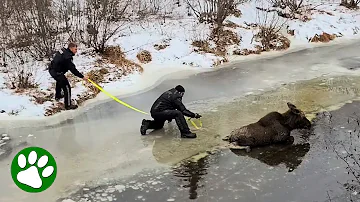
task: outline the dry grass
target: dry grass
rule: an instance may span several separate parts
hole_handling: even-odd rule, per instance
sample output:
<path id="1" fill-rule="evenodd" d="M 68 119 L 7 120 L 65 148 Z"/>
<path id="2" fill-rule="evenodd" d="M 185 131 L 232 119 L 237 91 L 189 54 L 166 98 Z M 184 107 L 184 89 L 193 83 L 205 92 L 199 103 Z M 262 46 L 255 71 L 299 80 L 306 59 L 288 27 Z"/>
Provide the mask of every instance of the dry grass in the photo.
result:
<path id="1" fill-rule="evenodd" d="M 150 52 L 146 50 L 143 50 L 139 52 L 136 57 L 137 57 L 140 62 L 143 63 L 148 63 L 152 61 L 152 57 Z"/>
<path id="2" fill-rule="evenodd" d="M 129 71 L 137 70 L 141 72 L 143 71 L 143 68 L 138 64 L 134 62 L 127 59 L 126 58 L 124 53 L 119 46 L 109 46 L 111 47 L 106 47 L 103 54 L 104 59 L 105 59 L 110 62 L 108 63 L 115 64 L 117 67 L 125 69 Z"/>
<path id="3" fill-rule="evenodd" d="M 252 54 L 261 54 L 262 50 L 263 49 L 259 46 L 257 46 L 256 45 L 255 50 L 241 49 L 234 50 L 233 54 L 236 55 L 242 55 L 244 56 Z"/>
<path id="4" fill-rule="evenodd" d="M 168 47 L 170 45 L 166 44 L 155 44 L 154 47 L 157 51 L 163 50 L 164 49 Z"/>
<path id="5" fill-rule="evenodd" d="M 42 104 L 48 101 L 52 101 L 54 98 L 54 93 L 47 93 L 43 91 L 37 91 L 35 92 L 34 92 L 32 97 L 34 98 L 36 103 L 38 104 Z"/>
<path id="6" fill-rule="evenodd" d="M 78 104 L 79 105 L 83 104 L 86 100 L 89 100 L 95 98 L 98 93 L 92 92 L 85 92 L 80 95 L 78 95 L 78 98 L 76 100 Z"/>
<path id="7" fill-rule="evenodd" d="M 100 68 L 102 69 L 95 70 L 91 70 L 91 71 L 87 73 L 88 78 L 100 86 L 100 83 L 104 82 L 105 78 L 105 75 L 109 73 L 109 71 L 105 68 Z M 100 91 L 100 90 L 93 85 L 89 83 L 86 83 L 87 88 L 96 95 L 101 92 Z"/>
<path id="8" fill-rule="evenodd" d="M 234 9 L 233 8 L 232 13 L 235 17 L 240 18 L 242 14 L 240 10 L 238 9 Z"/>
<path id="9" fill-rule="evenodd" d="M 209 41 L 208 41 L 206 40 L 196 40 L 192 42 L 192 46 L 197 47 L 193 50 L 197 52 L 211 53 L 215 55 L 225 57 L 227 52 L 227 47 L 231 45 L 238 45 L 240 42 L 240 38 L 237 34 L 230 30 L 221 28 L 216 28 L 214 29 L 213 29 L 209 37 Z M 229 21 L 228 22 L 228 26 L 235 26 L 236 24 Z M 222 63 L 227 62 L 227 58 L 225 58 L 221 61 L 215 63 Z M 214 42 L 215 44 L 213 48 L 210 43 L 211 42 L 209 42 L 210 40 Z"/>
<path id="10" fill-rule="evenodd" d="M 40 85 L 34 81 L 35 79 L 34 80 L 35 77 L 31 71 L 25 71 L 21 69 L 17 68 L 10 71 L 8 71 L 7 75 L 6 84 L 8 88 L 13 89 L 33 89 L 38 87 Z"/>
<path id="11" fill-rule="evenodd" d="M 282 50 L 286 49 L 290 47 L 290 40 L 280 34 L 278 29 L 276 28 L 264 26 L 259 26 L 260 30 L 255 36 L 256 41 L 257 41 L 261 43 L 261 50 L 263 51 L 278 50 Z"/>
<path id="12" fill-rule="evenodd" d="M 276 38 L 274 37 L 270 38 L 270 40 L 263 40 L 257 35 L 258 39 L 260 38 L 261 46 L 256 44 L 255 49 L 256 50 L 240 49 L 234 50 L 233 53 L 235 55 L 240 55 L 244 56 L 252 54 L 261 54 L 261 52 L 272 50 L 278 50 L 276 51 L 284 50 L 289 48 L 291 43 L 289 39 L 279 34 L 278 34 Z"/>
<path id="13" fill-rule="evenodd" d="M 46 109 L 45 114 L 45 116 L 51 116 L 62 111 L 64 108 L 64 104 L 62 103 L 57 103 L 57 104 L 52 106 L 48 109 Z"/>
<path id="14" fill-rule="evenodd" d="M 317 35 L 317 34 L 313 37 L 309 39 L 309 41 L 314 42 L 321 42 L 326 43 L 330 41 L 335 39 L 336 37 L 336 35 L 334 34 L 331 35 L 327 33 L 323 32 L 321 35 Z"/>
<path id="15" fill-rule="evenodd" d="M 197 47 L 193 50 L 197 52 L 211 53 L 215 53 L 215 49 L 210 47 L 210 43 L 208 41 L 202 40 L 196 40 L 192 42 L 192 46 Z"/>
<path id="16" fill-rule="evenodd" d="M 227 46 L 232 45 L 237 45 L 239 44 L 241 39 L 240 38 L 237 34 L 230 30 L 221 28 L 216 28 L 214 29 L 213 29 L 210 35 L 210 40 L 214 41 L 216 45 L 216 55 L 224 56 L 226 54 L 226 50 Z"/>
<path id="17" fill-rule="evenodd" d="M 169 41 L 168 40 L 164 40 L 163 42 L 159 44 L 155 44 L 154 47 L 157 51 L 163 50 L 164 49 L 168 47 L 169 45 Z"/>
<path id="18" fill-rule="evenodd" d="M 239 26 L 239 25 L 231 21 L 227 20 L 224 24 L 225 27 L 227 27 L 235 29 L 241 26 Z"/>
<path id="19" fill-rule="evenodd" d="M 283 36 L 280 36 L 276 42 L 275 40 L 273 45 L 272 43 L 272 47 L 274 47 L 274 50 L 285 50 L 289 48 L 291 43 L 289 39 Z"/>

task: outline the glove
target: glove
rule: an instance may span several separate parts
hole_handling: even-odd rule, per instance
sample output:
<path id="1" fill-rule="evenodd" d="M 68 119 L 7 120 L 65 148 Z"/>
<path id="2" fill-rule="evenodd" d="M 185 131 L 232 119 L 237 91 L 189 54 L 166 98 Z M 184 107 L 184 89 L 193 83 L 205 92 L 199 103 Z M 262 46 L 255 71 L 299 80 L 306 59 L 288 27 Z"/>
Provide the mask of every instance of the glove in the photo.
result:
<path id="1" fill-rule="evenodd" d="M 201 115 L 196 113 L 194 118 L 198 119 L 202 117 Z"/>

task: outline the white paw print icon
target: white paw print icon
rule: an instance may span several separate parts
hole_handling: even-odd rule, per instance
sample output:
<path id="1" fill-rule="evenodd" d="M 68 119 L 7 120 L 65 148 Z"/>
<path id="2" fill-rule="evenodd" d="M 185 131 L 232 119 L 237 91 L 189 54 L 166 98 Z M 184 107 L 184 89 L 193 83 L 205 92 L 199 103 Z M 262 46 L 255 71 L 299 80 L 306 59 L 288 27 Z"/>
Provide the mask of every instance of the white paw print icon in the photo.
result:
<path id="1" fill-rule="evenodd" d="M 39 160 L 37 154 L 35 151 L 31 151 L 27 160 L 24 154 L 20 154 L 18 157 L 17 162 L 18 166 L 22 169 L 25 169 L 27 162 L 31 166 L 25 170 L 20 171 L 17 175 L 16 178 L 20 183 L 27 185 L 35 189 L 41 188 L 42 187 L 44 178 L 46 178 L 50 176 L 54 173 L 54 167 L 52 166 L 46 166 L 48 163 L 49 159 L 47 155 L 43 155 Z M 42 169 L 40 168 L 44 168 L 41 173 L 40 175 L 39 173 L 39 169 Z"/>

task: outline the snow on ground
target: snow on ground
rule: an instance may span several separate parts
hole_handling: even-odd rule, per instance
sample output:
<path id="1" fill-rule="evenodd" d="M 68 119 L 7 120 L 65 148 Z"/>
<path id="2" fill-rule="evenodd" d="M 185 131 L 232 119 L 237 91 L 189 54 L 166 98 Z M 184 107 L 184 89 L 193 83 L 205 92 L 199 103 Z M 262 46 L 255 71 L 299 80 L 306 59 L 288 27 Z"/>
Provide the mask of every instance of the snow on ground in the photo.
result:
<path id="1" fill-rule="evenodd" d="M 146 50 L 151 53 L 153 60 L 150 64 L 157 65 L 162 64 L 175 65 L 192 63 L 192 66 L 207 68 L 211 68 L 214 62 L 215 61 L 223 59 L 212 54 L 201 55 L 193 51 L 194 47 L 190 44 L 195 40 L 205 40 L 210 33 L 211 30 L 209 25 L 198 23 L 192 19 L 175 20 L 166 18 L 165 23 L 161 20 L 156 20 L 149 22 L 134 23 L 122 32 L 125 36 L 113 38 L 108 45 L 118 45 L 125 51 L 128 59 L 139 62 L 136 56 L 140 50 Z M 154 45 L 169 45 L 164 49 L 160 50 L 156 50 Z"/>
<path id="2" fill-rule="evenodd" d="M 115 75 L 119 70 L 114 65 L 102 64 L 112 71 L 104 77 L 106 82 L 100 84 L 108 91 L 113 92 L 120 91 L 140 84 L 151 70 L 154 75 L 160 68 L 172 68 L 186 65 L 192 68 L 211 68 L 224 58 L 210 53 L 200 53 L 195 51 L 192 42 L 196 40 L 208 40 L 211 32 L 211 26 L 205 23 L 201 24 L 193 17 L 187 15 L 188 11 L 184 3 L 179 7 L 169 3 L 166 7 L 173 12 L 171 18 L 158 18 L 154 17 L 139 21 L 135 21 L 123 29 L 121 33 L 111 38 L 107 45 L 114 46 L 120 46 L 128 59 L 143 66 L 144 73 L 135 72 L 117 79 Z M 241 49 L 255 50 L 257 45 L 261 45 L 253 36 L 259 32 L 259 27 L 253 25 L 266 25 L 271 22 L 277 26 L 284 25 L 281 31 L 284 36 L 298 40 L 302 43 L 307 44 L 311 38 L 324 32 L 334 34 L 338 37 L 352 37 L 357 35 L 360 25 L 360 11 L 350 10 L 339 6 L 338 2 L 332 3 L 325 3 L 318 0 L 306 1 L 307 8 L 314 8 L 310 10 L 304 10 L 303 14 L 297 19 L 281 18 L 274 12 L 267 12 L 261 11 L 255 7 L 267 9 L 272 5 L 263 1 L 253 1 L 243 4 L 238 7 L 241 12 L 241 17 L 230 16 L 225 20 L 235 23 L 237 27 L 228 28 L 241 37 L 240 44 L 232 45 L 228 52 L 231 56 L 233 49 Z M 13 115 L 30 117 L 39 116 L 44 116 L 46 110 L 57 105 L 53 97 L 51 97 L 41 104 L 37 104 L 33 95 L 42 91 L 46 96 L 54 92 L 54 81 L 45 69 L 47 64 L 40 62 L 29 62 L 28 66 L 36 67 L 35 80 L 40 86 L 36 89 L 30 90 L 23 93 L 16 93 L 5 86 L 7 73 L 0 73 L 0 115 L 5 116 L 13 116 Z M 80 72 L 86 73 L 91 70 L 102 68 L 96 63 L 100 56 L 93 56 L 79 53 L 73 60 Z M 72 99 L 79 99 L 80 95 L 87 94 L 91 91 L 79 80 L 74 85 L 72 91 Z M 146 64 L 141 64 L 136 55 L 143 50 L 149 51 L 152 57 L 152 61 Z M 287 34 L 288 30 L 293 30 L 294 37 Z M 88 50 L 80 48 L 79 52 Z M 160 49 L 156 48 L 160 45 L 164 46 Z"/>
<path id="3" fill-rule="evenodd" d="M 308 42 L 310 38 L 317 34 L 318 36 L 324 32 L 330 34 L 334 34 L 340 37 L 351 37 L 359 33 L 360 27 L 360 12 L 356 11 L 352 11 L 343 7 L 341 7 L 336 4 L 328 4 L 326 5 L 320 5 L 316 8 L 317 10 L 311 12 L 310 21 L 304 22 L 300 20 L 294 20 L 289 23 L 289 30 L 295 30 L 295 38 L 303 41 Z M 325 12 L 319 13 L 319 12 L 323 11 Z"/>

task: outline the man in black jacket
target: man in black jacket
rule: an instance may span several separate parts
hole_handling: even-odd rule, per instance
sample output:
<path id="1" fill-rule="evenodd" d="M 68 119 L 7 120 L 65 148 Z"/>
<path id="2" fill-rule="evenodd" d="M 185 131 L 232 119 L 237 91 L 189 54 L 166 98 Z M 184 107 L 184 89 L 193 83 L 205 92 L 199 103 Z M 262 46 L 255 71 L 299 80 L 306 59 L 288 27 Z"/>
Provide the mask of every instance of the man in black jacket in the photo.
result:
<path id="1" fill-rule="evenodd" d="M 50 64 L 49 68 L 49 72 L 52 77 L 56 80 L 56 86 L 55 99 L 58 100 L 64 97 L 64 105 L 66 110 L 75 109 L 79 106 L 76 105 L 71 105 L 71 87 L 68 80 L 65 76 L 65 73 L 70 70 L 74 75 L 87 81 L 88 77 L 86 77 L 77 70 L 73 62 L 73 57 L 77 51 L 77 45 L 74 43 L 69 43 L 68 47 L 67 49 L 63 48 L 62 50 L 57 52 L 54 57 Z M 61 93 L 61 89 L 64 93 L 64 96 Z"/>
<path id="2" fill-rule="evenodd" d="M 186 109 L 186 108 L 182 102 L 182 98 L 186 90 L 180 85 L 176 86 L 176 87 L 169 90 L 165 92 L 156 100 L 152 106 L 151 111 L 151 115 L 154 120 L 148 120 L 142 119 L 142 125 L 140 131 L 142 135 L 146 135 L 146 130 L 149 129 L 155 129 L 155 130 L 163 128 L 164 124 L 166 120 L 170 121 L 175 118 L 178 127 L 181 133 L 181 138 L 196 138 L 196 134 L 191 132 L 186 121 L 184 117 L 185 116 L 193 118 L 200 118 L 201 116 L 190 111 Z"/>

